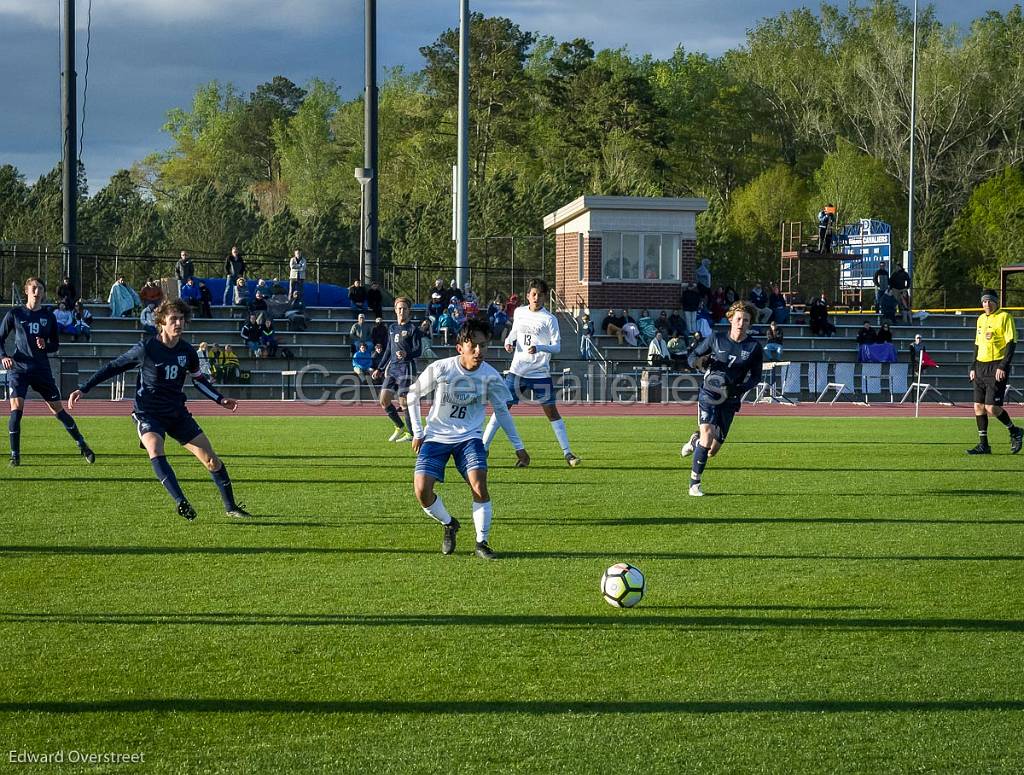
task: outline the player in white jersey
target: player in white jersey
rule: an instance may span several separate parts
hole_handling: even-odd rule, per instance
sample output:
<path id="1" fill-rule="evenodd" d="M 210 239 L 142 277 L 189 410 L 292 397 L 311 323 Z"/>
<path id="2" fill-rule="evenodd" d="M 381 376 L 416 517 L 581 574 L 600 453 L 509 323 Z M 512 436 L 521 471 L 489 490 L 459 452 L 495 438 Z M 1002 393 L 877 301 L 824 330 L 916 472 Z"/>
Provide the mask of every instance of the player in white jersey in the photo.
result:
<path id="1" fill-rule="evenodd" d="M 517 403 L 528 389 L 532 397 L 540 403 L 556 437 L 568 466 L 575 467 L 582 461 L 571 450 L 564 421 L 557 409 L 553 381 L 550 374 L 550 355 L 560 353 L 560 332 L 556 317 L 542 305 L 549 288 L 543 279 L 536 278 L 531 281 L 527 296 L 528 306 L 517 308 L 514 313 L 512 327 L 504 343 L 506 351 L 514 354 L 505 382 L 511 396 L 510 408 Z M 492 415 L 483 436 L 484 447 L 488 449 L 497 432 L 498 419 Z"/>
<path id="2" fill-rule="evenodd" d="M 417 454 L 414 478 L 415 494 L 425 513 L 443 525 L 442 553 L 448 555 L 454 553 L 459 522 L 448 513 L 440 496 L 434 493 L 435 481 L 443 482 L 448 459 L 453 457 L 457 469 L 467 482 L 472 492 L 477 556 L 483 559 L 494 559 L 495 555 L 488 542 L 492 513 L 492 506 L 487 486 L 487 454 L 481 440 L 486 404 L 490 402 L 499 421 L 515 447 L 519 465 L 529 465 L 529 458 L 507 407 L 512 399 L 499 373 L 483 359 L 491 334 L 490 327 L 484 320 L 469 319 L 459 333 L 456 345 L 458 356 L 432 362 L 409 388 L 408 406 L 413 437 L 412 448 Z M 420 399 L 434 393 L 426 428 L 421 414 Z"/>

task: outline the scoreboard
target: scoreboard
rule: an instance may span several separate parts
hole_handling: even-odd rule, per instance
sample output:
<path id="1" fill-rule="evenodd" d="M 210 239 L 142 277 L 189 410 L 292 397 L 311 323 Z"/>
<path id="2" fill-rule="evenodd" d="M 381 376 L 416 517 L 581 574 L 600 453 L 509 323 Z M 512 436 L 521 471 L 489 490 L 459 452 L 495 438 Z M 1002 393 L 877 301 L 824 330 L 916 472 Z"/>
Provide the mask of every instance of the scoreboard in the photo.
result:
<path id="1" fill-rule="evenodd" d="M 873 287 L 873 276 L 878 269 L 883 266 L 891 273 L 891 226 L 883 221 L 872 219 L 861 219 L 858 223 L 845 225 L 837 238 L 837 252 L 847 255 L 857 255 L 859 259 L 845 259 L 840 262 L 840 289 L 864 289 Z"/>

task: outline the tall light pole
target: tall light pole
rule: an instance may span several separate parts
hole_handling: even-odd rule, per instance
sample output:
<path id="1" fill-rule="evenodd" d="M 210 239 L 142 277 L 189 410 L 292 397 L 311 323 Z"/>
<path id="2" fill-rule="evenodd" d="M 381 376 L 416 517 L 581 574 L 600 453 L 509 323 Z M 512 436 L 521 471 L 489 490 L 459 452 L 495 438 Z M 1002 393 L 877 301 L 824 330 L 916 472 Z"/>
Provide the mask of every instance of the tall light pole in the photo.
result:
<path id="1" fill-rule="evenodd" d="M 366 286 L 379 279 L 378 206 L 378 177 L 376 173 L 378 166 L 378 92 L 376 80 L 376 0 L 365 0 L 365 84 L 364 107 L 364 169 L 369 171 L 368 186 L 360 178 L 364 214 L 361 226 L 363 249 L 360 256 L 362 279 Z"/>
<path id="2" fill-rule="evenodd" d="M 459 288 L 464 288 L 469 279 L 468 244 L 468 194 L 469 92 L 470 14 L 468 0 L 460 1 L 459 71 L 457 182 L 457 207 L 456 282 Z"/>
<path id="3" fill-rule="evenodd" d="M 63 213 L 62 250 L 71 284 L 80 296 L 83 292 L 77 256 L 77 198 L 78 194 L 77 177 L 78 158 L 77 153 L 77 89 L 75 53 L 75 0 L 64 0 L 64 70 L 62 76 L 62 94 L 63 98 L 62 125 L 63 159 L 62 163 Z"/>
<path id="4" fill-rule="evenodd" d="M 367 285 L 374 281 L 370 267 L 372 262 L 372 253 L 369 248 L 368 227 L 366 215 L 367 207 L 367 184 L 371 183 L 374 177 L 374 169 L 359 167 L 354 169 L 354 174 L 360 185 L 360 216 L 359 247 L 359 278 Z"/>
<path id="5" fill-rule="evenodd" d="M 916 129 L 916 86 L 917 64 L 917 33 L 918 1 L 914 0 L 913 23 L 911 97 L 910 128 L 908 199 L 908 225 L 907 248 L 904 254 L 904 261 L 906 270 L 911 278 L 911 293 L 913 289 L 913 263 L 914 259 L 913 244 L 914 220 L 915 139 Z"/>

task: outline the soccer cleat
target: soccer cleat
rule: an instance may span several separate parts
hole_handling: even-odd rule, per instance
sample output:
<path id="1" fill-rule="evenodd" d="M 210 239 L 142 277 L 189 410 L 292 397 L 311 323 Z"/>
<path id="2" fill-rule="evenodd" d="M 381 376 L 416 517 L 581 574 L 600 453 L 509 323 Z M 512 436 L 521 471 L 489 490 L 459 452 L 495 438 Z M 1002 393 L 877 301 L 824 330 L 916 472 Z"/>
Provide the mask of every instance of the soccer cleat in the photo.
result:
<path id="1" fill-rule="evenodd" d="M 395 440 L 399 443 L 404 443 L 411 442 L 414 438 L 412 434 L 405 430 L 400 437 Z"/>
<path id="2" fill-rule="evenodd" d="M 95 461 L 95 455 L 93 451 L 86 444 L 80 445 L 80 453 L 86 460 L 89 464 L 93 464 Z"/>
<path id="3" fill-rule="evenodd" d="M 443 526 L 442 554 L 447 555 L 454 553 L 456 546 L 456 535 L 460 527 L 458 520 L 453 517 L 449 523 Z"/>
<path id="4" fill-rule="evenodd" d="M 690 485 L 688 492 L 690 496 L 698 497 L 702 497 L 705 495 L 701 489 L 701 485 L 699 482 Z"/>
<path id="5" fill-rule="evenodd" d="M 1024 443 L 1024 429 L 1015 426 L 1010 432 L 1011 445 L 1010 448 L 1012 454 L 1018 454 L 1021 450 Z"/>
<path id="6" fill-rule="evenodd" d="M 980 455 L 991 454 L 992 451 L 990 446 L 986 443 L 980 443 L 976 446 L 966 451 L 967 455 Z"/>
<path id="7" fill-rule="evenodd" d="M 254 516 L 246 510 L 244 504 L 235 504 L 234 508 L 226 511 L 226 515 L 231 517 L 248 518 Z"/>
<path id="8" fill-rule="evenodd" d="M 196 519 L 197 513 L 187 500 L 183 500 L 177 504 L 177 508 L 178 514 L 190 522 Z"/>
<path id="9" fill-rule="evenodd" d="M 394 432 L 390 436 L 388 439 L 389 442 L 397 442 L 403 434 L 404 430 L 402 429 L 396 428 Z"/>
<path id="10" fill-rule="evenodd" d="M 517 459 L 515 463 L 514 462 L 514 467 L 519 468 L 524 468 L 528 467 L 529 464 L 524 462 L 524 461 Z"/>
<path id="11" fill-rule="evenodd" d="M 11 455 L 9 463 L 10 467 L 16 467 L 20 466 L 20 455 Z"/>
<path id="12" fill-rule="evenodd" d="M 475 548 L 475 553 L 477 557 L 487 560 L 492 560 L 496 559 L 496 555 L 486 541 L 477 541 Z"/>
<path id="13" fill-rule="evenodd" d="M 689 456 L 693 453 L 698 440 L 699 440 L 699 432 L 694 432 L 683 446 L 680 451 L 681 456 L 684 458 Z"/>
<path id="14" fill-rule="evenodd" d="M 576 467 L 581 464 L 581 459 L 571 452 L 565 454 L 565 460 L 570 467 Z"/>

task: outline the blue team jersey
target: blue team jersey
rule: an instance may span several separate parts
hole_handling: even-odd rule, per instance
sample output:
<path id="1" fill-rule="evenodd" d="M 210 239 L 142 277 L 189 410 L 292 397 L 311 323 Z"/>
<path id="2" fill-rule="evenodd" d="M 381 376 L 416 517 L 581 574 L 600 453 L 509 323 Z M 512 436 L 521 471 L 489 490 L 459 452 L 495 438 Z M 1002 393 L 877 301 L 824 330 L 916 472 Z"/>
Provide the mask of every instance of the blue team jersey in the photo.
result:
<path id="1" fill-rule="evenodd" d="M 52 374 L 47 355 L 59 349 L 59 330 L 51 308 L 40 308 L 32 311 L 23 306 L 8 311 L 0 325 L 0 357 L 9 357 L 15 362 L 12 371 L 24 373 Z M 12 332 L 15 336 L 15 348 L 13 352 L 7 349 L 6 342 Z M 46 344 L 45 348 L 41 349 L 37 347 L 36 337 L 44 339 Z"/>
<path id="2" fill-rule="evenodd" d="M 174 347 L 167 347 L 156 337 L 137 344 L 94 374 L 81 388 L 84 393 L 111 377 L 134 368 L 138 368 L 137 388 L 134 404 L 135 412 L 160 416 L 173 416 L 184 411 L 186 400 L 184 385 L 187 376 L 191 376 L 197 389 L 212 400 L 218 401 L 222 398 L 202 376 L 197 351 L 192 345 L 182 340 L 178 341 Z"/>
<path id="3" fill-rule="evenodd" d="M 393 323 L 388 326 L 388 342 L 381 363 L 381 369 L 386 369 L 398 365 L 404 364 L 408 366 L 411 373 L 415 373 L 415 360 L 422 355 L 422 334 L 418 325 L 412 322 L 404 324 Z"/>
<path id="4" fill-rule="evenodd" d="M 725 397 L 738 402 L 744 393 L 759 383 L 763 369 L 763 349 L 760 343 L 749 336 L 740 342 L 733 341 L 726 332 L 718 332 L 700 342 L 690 355 L 691 367 L 701 356 L 710 355 L 705 374 L 704 390 L 713 388 L 720 392 L 724 389 Z"/>

